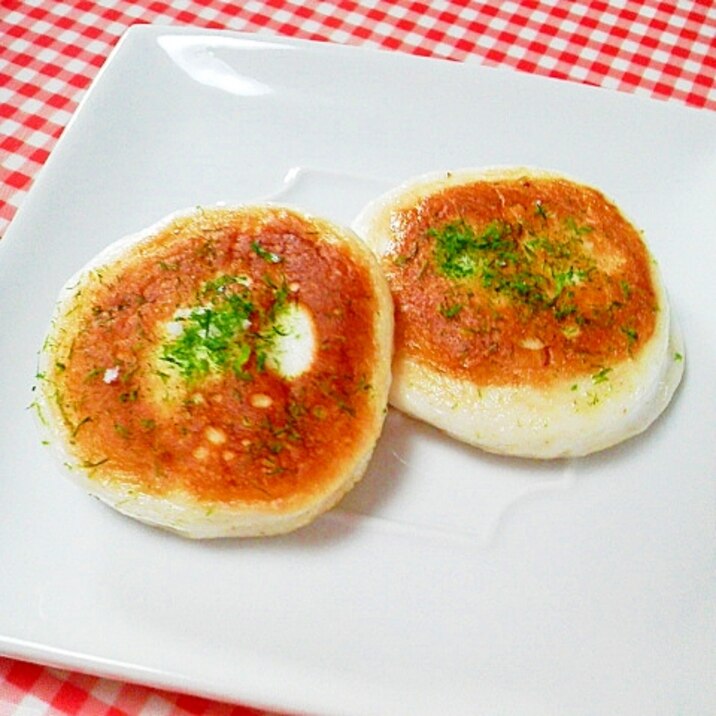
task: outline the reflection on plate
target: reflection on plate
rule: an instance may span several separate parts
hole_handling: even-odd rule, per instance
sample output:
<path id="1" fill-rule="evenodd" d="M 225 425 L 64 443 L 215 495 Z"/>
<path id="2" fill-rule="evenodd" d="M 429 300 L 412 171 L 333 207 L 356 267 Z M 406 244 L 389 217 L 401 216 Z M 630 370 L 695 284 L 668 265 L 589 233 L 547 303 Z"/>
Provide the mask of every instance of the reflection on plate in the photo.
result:
<path id="1" fill-rule="evenodd" d="M 716 420 L 716 328 L 705 306 L 715 302 L 711 273 L 716 251 L 703 229 L 716 224 L 716 125 L 714 115 L 561 82 L 447 62 L 257 36 L 145 27 L 130 30 L 88 94 L 0 246 L 0 330 L 3 351 L 0 507 L 0 651 L 11 655 L 279 709 L 324 713 L 446 713 L 555 714 L 707 713 L 716 706 L 716 577 L 714 573 L 716 469 L 711 433 Z M 275 198 L 348 224 L 366 201 L 403 178 L 439 168 L 524 163 L 562 171 L 605 190 L 641 225 L 661 266 L 690 349 L 687 376 L 673 404 L 645 435 L 591 458 L 547 464 L 485 456 L 393 411 L 368 474 L 337 509 L 294 535 L 268 540 L 190 544 L 117 516 L 60 478 L 36 436 L 28 405 L 36 358 L 55 295 L 68 276 L 109 243 L 183 206 Z"/>

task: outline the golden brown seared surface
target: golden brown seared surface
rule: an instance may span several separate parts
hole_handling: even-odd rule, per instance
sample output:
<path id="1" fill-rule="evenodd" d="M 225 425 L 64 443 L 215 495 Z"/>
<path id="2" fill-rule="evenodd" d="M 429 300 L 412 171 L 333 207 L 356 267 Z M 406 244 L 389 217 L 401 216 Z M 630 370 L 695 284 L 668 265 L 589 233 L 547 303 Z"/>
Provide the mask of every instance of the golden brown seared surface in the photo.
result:
<path id="1" fill-rule="evenodd" d="M 198 500 L 263 502 L 321 491 L 338 470 L 365 449 L 364 440 L 377 428 L 369 381 L 376 358 L 374 320 L 376 300 L 366 264 L 343 244 L 319 237 L 320 227 L 289 211 L 255 213 L 208 211 L 176 220 L 149 241 L 138 244 L 119 264 L 96 270 L 82 285 L 53 330 L 53 363 L 46 376 L 74 452 L 98 479 L 120 477 L 157 496 L 179 490 Z M 316 348 L 310 368 L 292 379 L 284 378 L 271 366 L 271 349 L 281 329 L 280 316 L 294 304 L 306 307 L 313 321 Z"/>
<path id="2" fill-rule="evenodd" d="M 396 352 L 481 385 L 536 384 L 591 373 L 637 353 L 653 334 L 658 307 L 650 258 L 638 232 L 604 196 L 596 190 L 560 178 L 532 177 L 472 182 L 446 187 L 390 214 L 391 248 L 382 260 L 396 305 Z"/>

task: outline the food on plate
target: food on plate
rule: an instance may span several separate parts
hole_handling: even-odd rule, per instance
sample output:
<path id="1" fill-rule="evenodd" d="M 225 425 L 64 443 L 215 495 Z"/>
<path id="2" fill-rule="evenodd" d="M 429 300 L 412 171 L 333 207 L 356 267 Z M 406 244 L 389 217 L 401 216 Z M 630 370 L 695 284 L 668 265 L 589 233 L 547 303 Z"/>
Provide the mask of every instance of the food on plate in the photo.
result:
<path id="1" fill-rule="evenodd" d="M 667 406 L 683 374 L 683 350 L 659 272 L 639 231 L 602 192 L 558 174 L 531 168 L 494 168 L 435 173 L 410 180 L 367 205 L 352 226 L 380 258 L 395 302 L 395 352 L 390 400 L 394 406 L 466 442 L 496 453 L 538 458 L 580 456 L 612 446 L 646 429 Z"/>
<path id="2" fill-rule="evenodd" d="M 40 358 L 38 387 L 41 422 L 71 473 L 88 491 L 130 517 L 192 537 L 251 536 L 284 533 L 306 524 L 334 505 L 364 474 L 382 426 L 387 406 L 393 331 L 393 309 L 389 290 L 375 257 L 351 230 L 284 206 L 259 205 L 228 208 L 199 208 L 177 214 L 108 248 L 63 287 Z"/>

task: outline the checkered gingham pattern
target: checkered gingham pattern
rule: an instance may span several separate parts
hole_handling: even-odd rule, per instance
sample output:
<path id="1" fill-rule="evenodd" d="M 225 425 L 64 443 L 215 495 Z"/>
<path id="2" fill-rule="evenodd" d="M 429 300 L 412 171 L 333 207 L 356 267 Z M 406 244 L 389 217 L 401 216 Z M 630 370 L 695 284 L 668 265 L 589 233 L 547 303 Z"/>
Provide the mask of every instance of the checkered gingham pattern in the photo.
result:
<path id="1" fill-rule="evenodd" d="M 127 684 L 78 673 L 62 671 L 33 664 L 0 657 L 0 716 L 226 716 L 270 716 L 267 712 L 254 709 L 246 706 L 223 704 L 195 696 L 174 694 L 131 684 Z"/>
<path id="2" fill-rule="evenodd" d="M 237 3 L 220 0 L 99 0 L 0 0 L 0 236 L 4 232 L 96 73 L 125 29 L 135 23 L 155 23 L 231 29 L 246 32 L 261 30 L 292 37 L 375 47 L 460 61 L 470 58 L 484 63 L 669 100 L 712 111 L 716 110 L 716 4 L 711 0 L 680 0 L 673 2 L 622 0 L 534 0 L 494 2 L 463 0 L 245 0 Z M 173 714 L 250 715 L 258 711 L 52 669 L 0 657 L 0 714 L 89 714 L 138 715 Z"/>

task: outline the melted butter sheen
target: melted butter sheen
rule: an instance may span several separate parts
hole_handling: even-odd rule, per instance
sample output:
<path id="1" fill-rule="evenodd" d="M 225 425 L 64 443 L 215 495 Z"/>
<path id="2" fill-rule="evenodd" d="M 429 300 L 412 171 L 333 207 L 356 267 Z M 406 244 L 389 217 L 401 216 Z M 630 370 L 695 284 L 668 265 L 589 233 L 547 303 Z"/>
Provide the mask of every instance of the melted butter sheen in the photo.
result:
<path id="1" fill-rule="evenodd" d="M 639 233 L 605 197 L 596 190 L 553 177 L 480 182 L 444 188 L 391 215 L 391 248 L 383 260 L 396 306 L 396 345 L 399 351 L 442 371 L 486 385 L 537 384 L 594 373 L 625 358 L 636 355 L 655 330 L 658 305 L 649 256 Z"/>
<path id="2" fill-rule="evenodd" d="M 229 220 L 209 211 L 177 220 L 115 264 L 95 271 L 73 300 L 64 317 L 51 376 L 57 402 L 76 454 L 99 477 L 118 477 L 156 496 L 181 490 L 203 501 L 268 501 L 319 491 L 345 461 L 350 460 L 372 425 L 369 377 L 376 356 L 372 340 L 347 340 L 348 336 L 372 336 L 376 306 L 369 275 L 342 245 L 315 241 L 315 229 L 300 217 L 287 212 L 267 216 L 237 215 Z M 310 333 L 310 355 L 281 371 L 280 353 L 286 349 L 288 323 Z"/>

